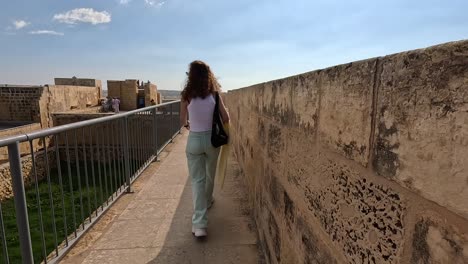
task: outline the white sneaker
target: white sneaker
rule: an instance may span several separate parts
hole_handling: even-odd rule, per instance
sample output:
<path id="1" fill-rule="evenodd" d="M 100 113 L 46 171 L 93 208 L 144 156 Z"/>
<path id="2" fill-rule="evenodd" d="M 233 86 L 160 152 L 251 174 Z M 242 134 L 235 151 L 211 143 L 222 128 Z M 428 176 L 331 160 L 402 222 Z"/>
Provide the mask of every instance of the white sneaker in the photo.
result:
<path id="1" fill-rule="evenodd" d="M 192 227 L 192 232 L 195 237 L 199 238 L 206 237 L 207 235 L 207 233 L 206 228 L 196 228 Z"/>

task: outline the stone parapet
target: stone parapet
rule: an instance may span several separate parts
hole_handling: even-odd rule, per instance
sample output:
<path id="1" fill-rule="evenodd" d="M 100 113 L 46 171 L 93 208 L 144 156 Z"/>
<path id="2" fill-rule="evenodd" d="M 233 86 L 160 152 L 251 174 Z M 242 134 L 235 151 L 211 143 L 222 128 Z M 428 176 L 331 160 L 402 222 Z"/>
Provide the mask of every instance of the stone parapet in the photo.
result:
<path id="1" fill-rule="evenodd" d="M 468 144 L 468 40 L 340 65 L 231 91 L 226 96 L 226 103 L 230 111 L 233 149 L 245 176 L 260 238 L 268 263 L 468 263 Z"/>

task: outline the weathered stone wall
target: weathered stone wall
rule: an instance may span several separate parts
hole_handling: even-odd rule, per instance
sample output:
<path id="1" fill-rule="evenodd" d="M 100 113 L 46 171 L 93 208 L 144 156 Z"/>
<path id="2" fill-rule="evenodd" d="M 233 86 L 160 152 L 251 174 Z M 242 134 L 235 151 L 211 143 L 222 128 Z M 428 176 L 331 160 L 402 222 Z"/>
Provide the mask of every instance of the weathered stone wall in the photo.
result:
<path id="1" fill-rule="evenodd" d="M 48 85 L 45 91 L 45 95 L 41 99 L 39 103 L 42 117 L 42 123 L 43 127 L 48 127 L 57 126 L 53 122 L 52 114 L 56 112 L 64 112 L 76 109 L 83 109 L 91 106 L 95 106 L 99 104 L 99 99 L 101 88 L 99 87 L 78 86 L 58 85 Z"/>
<path id="2" fill-rule="evenodd" d="M 40 123 L 34 123 L 32 124 L 26 125 L 9 129 L 3 130 L 0 131 L 0 138 L 3 138 L 17 135 L 24 134 L 42 129 Z M 29 142 L 24 142 L 19 144 L 20 150 L 21 155 L 31 154 L 30 146 Z M 8 156 L 7 147 L 0 147 L 0 164 L 8 162 Z M 43 147 L 42 141 L 34 140 L 33 144 L 34 152 Z"/>
<path id="3" fill-rule="evenodd" d="M 160 92 L 157 92 L 157 104 L 161 104 L 162 102 L 162 96 Z"/>
<path id="4" fill-rule="evenodd" d="M 144 86 L 145 104 L 145 106 L 151 106 L 151 100 L 153 100 L 157 103 L 158 98 L 157 91 L 157 87 L 155 84 L 149 83 L 145 83 Z"/>
<path id="5" fill-rule="evenodd" d="M 90 106 L 94 106 L 98 105 L 101 92 L 101 85 L 99 80 L 93 80 L 93 84 L 98 86 L 84 86 L 60 85 L 34 86 L 0 86 L 0 120 L 5 121 L 21 121 L 40 122 L 43 128 L 53 126 L 51 117 L 51 113 L 56 112 L 62 112 L 74 109 L 81 109 Z M 62 83 L 60 79 L 55 82 Z M 86 83 L 88 85 L 92 83 Z"/>
<path id="6" fill-rule="evenodd" d="M 77 86 L 97 87 L 101 87 L 102 89 L 102 84 L 100 80 L 84 78 L 54 78 L 54 81 L 55 85 Z"/>
<path id="7" fill-rule="evenodd" d="M 250 190 L 250 198 L 264 252 L 269 263 L 468 263 L 468 103 L 468 40 L 341 65 L 231 91 L 225 96 L 232 120 L 232 144 Z"/>
<path id="8" fill-rule="evenodd" d="M 13 86 L 9 85 L 7 86 L 0 86 L 0 120 L 5 121 L 21 121 L 40 122 L 40 108 L 38 101 L 41 97 L 45 88 L 41 86 Z"/>
<path id="9" fill-rule="evenodd" d="M 76 130 L 77 136 L 77 144 L 81 149 L 84 143 L 86 149 L 89 146 L 109 148 L 109 146 L 115 146 L 120 147 L 124 139 L 124 136 L 128 135 L 129 148 L 134 148 L 147 145 L 154 146 L 154 137 L 157 135 L 158 145 L 160 145 L 170 138 L 170 127 L 171 123 L 169 115 L 160 112 L 157 116 L 157 134 L 154 130 L 154 116 L 149 114 L 147 115 L 132 116 L 128 118 L 128 133 L 125 135 L 123 120 L 114 121 L 89 127 L 85 127 L 84 131 L 81 129 Z M 114 114 L 111 113 L 87 114 L 58 113 L 60 114 L 54 114 L 54 122 L 58 125 L 63 125 L 98 118 Z M 75 143 L 74 135 L 75 131 L 70 131 L 68 142 L 71 149 Z M 58 137 L 59 146 L 66 146 L 65 136 L 62 132 Z M 178 120 L 178 116 L 173 119 Z"/>
<path id="10" fill-rule="evenodd" d="M 120 98 L 120 110 L 127 111 L 137 109 L 138 84 L 136 80 L 115 81 L 107 80 L 108 92 L 108 96 Z"/>
<path id="11" fill-rule="evenodd" d="M 37 180 L 39 181 L 47 177 L 47 167 L 51 169 L 56 167 L 56 155 L 54 149 L 50 149 L 48 152 L 47 159 L 45 157 L 45 151 L 36 152 L 35 157 Z M 9 162 L 4 164 L 0 164 L 0 201 L 13 197 L 12 182 L 10 166 Z M 30 185 L 36 181 L 36 176 L 34 173 L 33 164 L 31 155 L 28 155 L 21 158 L 22 171 L 25 187 L 29 187 Z"/>
<path id="12" fill-rule="evenodd" d="M 89 120 L 107 116 L 115 114 L 113 113 L 88 113 L 84 112 L 86 113 L 55 113 L 51 116 L 53 116 L 54 124 L 57 126 L 69 124 L 77 122 Z"/>

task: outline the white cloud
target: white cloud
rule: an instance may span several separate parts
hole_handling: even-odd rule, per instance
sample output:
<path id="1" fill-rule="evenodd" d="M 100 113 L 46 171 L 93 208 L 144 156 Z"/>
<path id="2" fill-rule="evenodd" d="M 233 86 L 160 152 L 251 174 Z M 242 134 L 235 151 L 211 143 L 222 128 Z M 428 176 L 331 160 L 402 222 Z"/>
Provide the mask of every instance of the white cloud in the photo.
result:
<path id="1" fill-rule="evenodd" d="M 123 5 L 127 4 L 133 0 L 119 0 L 119 3 Z"/>
<path id="2" fill-rule="evenodd" d="M 76 24 L 80 22 L 86 23 L 90 23 L 94 25 L 104 23 L 109 23 L 111 20 L 111 14 L 106 11 L 98 12 L 91 8 L 77 8 L 79 9 L 74 9 L 66 12 L 54 15 L 53 20 L 56 20 L 62 23 L 71 24 Z"/>
<path id="3" fill-rule="evenodd" d="M 38 31 L 33 31 L 29 32 L 29 34 L 38 35 L 50 35 L 63 36 L 64 34 L 64 33 L 48 30 L 36 30 Z"/>
<path id="4" fill-rule="evenodd" d="M 153 0 L 145 0 L 146 4 L 150 5 L 151 6 L 160 8 L 161 7 L 166 3 L 165 1 Z"/>
<path id="5" fill-rule="evenodd" d="M 17 28 L 17 30 L 25 27 L 29 25 L 30 25 L 30 23 L 23 20 L 16 20 L 12 22 L 14 23 L 13 24 L 15 28 L 16 30 Z"/>

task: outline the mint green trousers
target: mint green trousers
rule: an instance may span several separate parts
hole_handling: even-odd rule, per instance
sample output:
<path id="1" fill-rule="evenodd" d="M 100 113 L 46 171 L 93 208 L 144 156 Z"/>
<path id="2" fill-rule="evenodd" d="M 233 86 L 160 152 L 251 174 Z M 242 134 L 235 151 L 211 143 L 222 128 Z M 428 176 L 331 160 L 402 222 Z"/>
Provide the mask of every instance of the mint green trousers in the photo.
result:
<path id="1" fill-rule="evenodd" d="M 186 149 L 186 153 L 188 164 L 189 174 L 191 178 L 194 212 L 192 219 L 193 228 L 206 228 L 208 224 L 207 211 L 207 207 L 213 198 L 213 194 L 214 184 L 219 148 L 214 148 L 211 144 L 211 131 L 207 131 L 205 132 L 190 132 L 188 138 Z"/>

